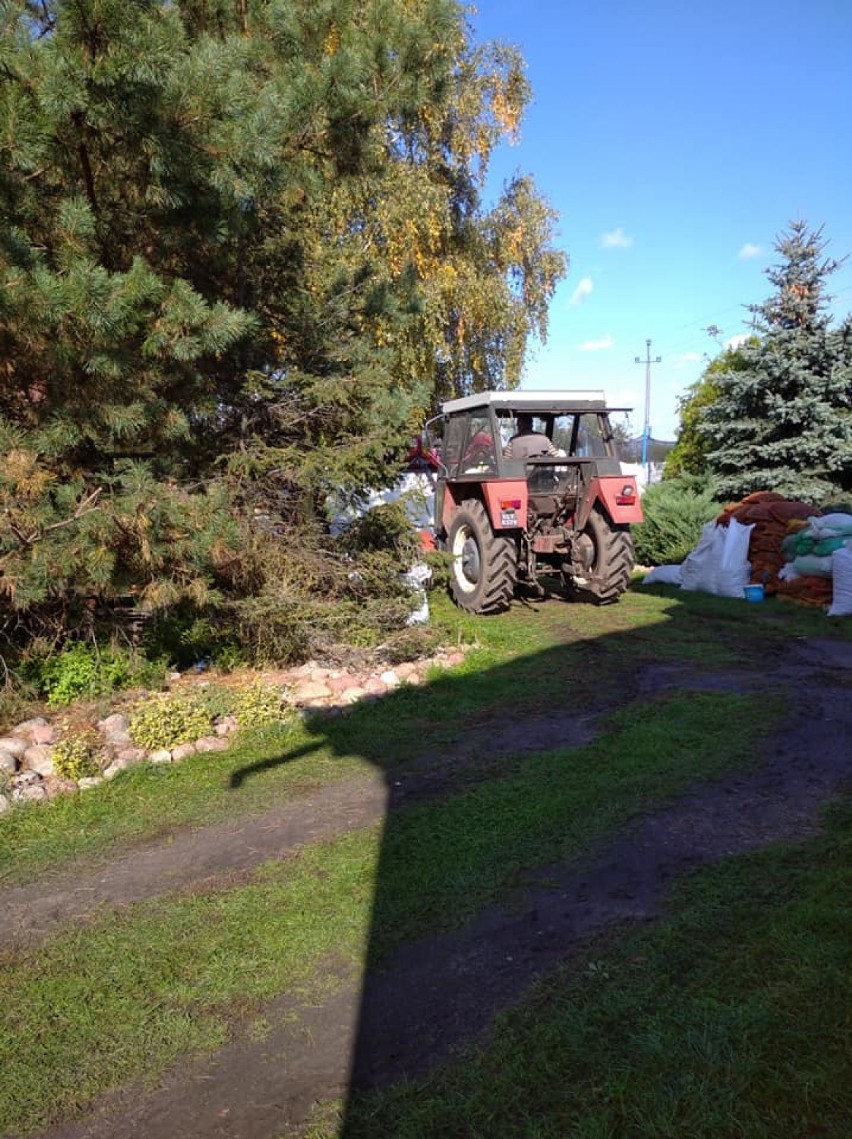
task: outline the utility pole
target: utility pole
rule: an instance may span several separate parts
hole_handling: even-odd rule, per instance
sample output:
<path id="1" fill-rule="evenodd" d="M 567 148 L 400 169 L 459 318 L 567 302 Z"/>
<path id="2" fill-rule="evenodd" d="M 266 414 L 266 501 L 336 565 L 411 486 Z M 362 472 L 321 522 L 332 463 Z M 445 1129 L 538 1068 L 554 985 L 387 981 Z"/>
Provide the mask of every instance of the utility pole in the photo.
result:
<path id="1" fill-rule="evenodd" d="M 635 357 L 635 363 L 639 364 L 644 363 L 646 368 L 645 409 L 641 464 L 646 467 L 646 485 L 650 485 L 651 477 L 650 444 L 651 435 L 650 425 L 651 365 L 661 363 L 661 357 L 651 358 L 650 352 L 652 340 L 646 339 L 646 357 L 644 361 L 639 356 Z"/>

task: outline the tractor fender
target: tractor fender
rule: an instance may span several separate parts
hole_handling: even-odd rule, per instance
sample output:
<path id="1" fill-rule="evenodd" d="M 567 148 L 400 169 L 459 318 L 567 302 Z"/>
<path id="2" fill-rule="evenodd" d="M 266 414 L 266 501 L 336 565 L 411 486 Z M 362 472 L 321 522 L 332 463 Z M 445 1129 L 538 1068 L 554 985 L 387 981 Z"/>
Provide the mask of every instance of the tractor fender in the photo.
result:
<path id="1" fill-rule="evenodd" d="M 511 529 L 526 529 L 529 493 L 525 479 L 497 479 L 478 483 L 445 483 L 441 506 L 441 524 L 444 531 L 448 532 L 455 514 L 464 500 L 473 497 L 481 498 L 489 517 L 492 527 L 496 531 Z"/>
<path id="2" fill-rule="evenodd" d="M 588 493 L 577 511 L 576 522 L 579 531 L 584 528 L 595 505 L 600 502 L 614 525 L 641 523 L 643 519 L 642 507 L 635 476 L 629 475 L 608 475 L 594 477 L 589 484 Z"/>

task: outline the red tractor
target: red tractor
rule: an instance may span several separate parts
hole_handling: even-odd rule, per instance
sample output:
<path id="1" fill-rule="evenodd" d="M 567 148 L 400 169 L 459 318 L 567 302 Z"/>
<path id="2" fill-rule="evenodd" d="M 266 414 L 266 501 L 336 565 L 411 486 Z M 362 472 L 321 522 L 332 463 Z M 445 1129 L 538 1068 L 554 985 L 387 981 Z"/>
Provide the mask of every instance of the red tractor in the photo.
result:
<path id="1" fill-rule="evenodd" d="M 539 590 L 539 574 L 558 575 L 569 595 L 605 603 L 617 601 L 627 587 L 634 562 L 630 524 L 643 521 L 635 477 L 622 474 L 609 414 L 629 409 L 609 409 L 600 392 L 487 392 L 448 401 L 442 405 L 442 414 L 428 424 L 429 440 L 441 458 L 435 501 L 435 532 L 438 546 L 451 554 L 451 594 L 460 608 L 481 615 L 507 608 L 519 584 Z"/>

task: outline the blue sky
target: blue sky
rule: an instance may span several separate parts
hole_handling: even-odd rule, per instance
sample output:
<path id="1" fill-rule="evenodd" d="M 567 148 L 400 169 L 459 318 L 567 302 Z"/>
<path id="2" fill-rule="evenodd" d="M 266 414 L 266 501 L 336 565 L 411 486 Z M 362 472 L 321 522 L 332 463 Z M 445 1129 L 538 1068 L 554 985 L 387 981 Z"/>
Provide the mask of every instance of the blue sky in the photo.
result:
<path id="1" fill-rule="evenodd" d="M 650 424 L 655 438 L 674 438 L 677 424 L 676 401 L 719 348 L 704 330 L 717 325 L 725 342 L 748 331 L 748 306 L 772 293 L 764 269 L 778 260 L 772 242 L 794 216 L 824 230 L 828 255 L 839 259 L 852 251 L 852 0 L 712 0 L 563 0 L 481 0 L 472 22 L 477 37 L 516 44 L 525 58 L 534 96 L 516 146 L 503 146 L 494 156 L 485 199 L 513 172 L 529 173 L 560 216 L 559 244 L 570 256 L 570 269 L 551 306 L 549 339 L 530 357 L 524 388 L 603 388 L 611 401 L 634 406 L 631 424 L 640 434 L 645 417 L 645 368 L 634 360 L 645 355 L 647 338 L 663 361 L 652 369 Z M 852 311 L 852 259 L 829 280 L 838 317 Z"/>

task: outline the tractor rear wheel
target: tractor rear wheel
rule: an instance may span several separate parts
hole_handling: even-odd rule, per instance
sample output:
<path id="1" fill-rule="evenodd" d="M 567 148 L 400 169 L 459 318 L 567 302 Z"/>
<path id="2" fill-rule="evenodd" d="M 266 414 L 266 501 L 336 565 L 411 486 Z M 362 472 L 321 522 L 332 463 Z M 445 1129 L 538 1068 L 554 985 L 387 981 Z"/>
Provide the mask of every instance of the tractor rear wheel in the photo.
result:
<path id="1" fill-rule="evenodd" d="M 479 500 L 466 500 L 453 518 L 448 532 L 447 547 L 453 558 L 450 571 L 450 590 L 456 604 L 463 610 L 477 614 L 495 613 L 508 607 L 514 592 L 517 573 L 518 549 L 514 535 L 494 532 L 484 506 Z"/>
<path id="2" fill-rule="evenodd" d="M 573 573 L 566 575 L 565 583 L 570 593 L 577 597 L 593 600 L 600 604 L 616 602 L 628 587 L 634 563 L 633 544 L 629 526 L 613 524 L 599 509 L 593 509 L 582 532 L 575 541 L 574 565 L 579 562 L 583 567 L 582 578 Z"/>

